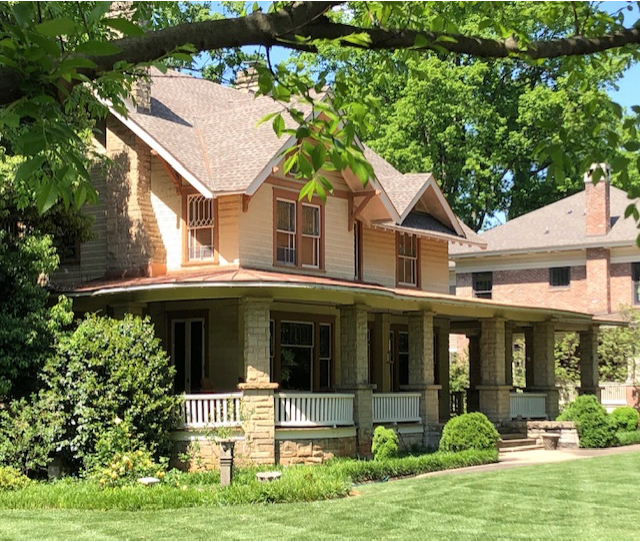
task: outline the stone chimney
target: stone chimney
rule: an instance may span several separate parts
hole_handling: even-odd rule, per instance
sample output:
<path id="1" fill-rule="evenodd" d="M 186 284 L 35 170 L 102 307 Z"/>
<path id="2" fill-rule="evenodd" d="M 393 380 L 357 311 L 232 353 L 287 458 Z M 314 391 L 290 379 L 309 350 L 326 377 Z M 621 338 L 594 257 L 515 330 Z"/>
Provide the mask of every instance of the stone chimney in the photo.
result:
<path id="1" fill-rule="evenodd" d="M 246 67 L 238 71 L 235 80 L 233 84 L 235 89 L 248 93 L 255 94 L 259 88 L 258 83 L 258 73 L 253 62 L 249 62 Z"/>
<path id="2" fill-rule="evenodd" d="M 149 73 L 149 69 L 145 68 L 141 77 L 137 78 L 132 87 L 132 98 L 138 113 L 149 114 L 151 113 L 151 79 Z"/>
<path id="3" fill-rule="evenodd" d="M 600 164 L 592 164 L 588 172 L 584 173 L 585 195 L 585 209 L 586 231 L 587 236 L 602 236 L 607 235 L 611 227 L 610 204 L 610 176 L 611 170 L 608 164 L 602 163 Z M 595 174 L 599 177 L 594 179 Z"/>

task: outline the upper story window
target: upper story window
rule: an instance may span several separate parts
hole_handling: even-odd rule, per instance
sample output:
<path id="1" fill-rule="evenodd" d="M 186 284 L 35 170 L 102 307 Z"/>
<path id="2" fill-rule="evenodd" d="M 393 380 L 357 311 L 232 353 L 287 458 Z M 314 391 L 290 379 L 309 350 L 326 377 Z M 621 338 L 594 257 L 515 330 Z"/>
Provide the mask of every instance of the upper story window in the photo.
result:
<path id="1" fill-rule="evenodd" d="M 632 299 L 634 304 L 640 304 L 640 295 L 639 291 L 640 285 L 640 263 L 631 263 L 632 271 L 632 289 L 633 287 L 632 295 Z"/>
<path id="2" fill-rule="evenodd" d="M 274 264 L 314 269 L 322 269 L 324 256 L 323 221 L 323 208 L 319 203 L 300 202 L 294 199 L 288 199 L 289 194 L 284 195 L 278 194 L 275 198 L 275 222 L 274 241 L 275 245 Z"/>
<path id="3" fill-rule="evenodd" d="M 415 287 L 419 286 L 419 241 L 415 235 L 401 233 L 397 233 L 397 284 L 403 286 L 411 286 Z"/>
<path id="4" fill-rule="evenodd" d="M 186 208 L 187 206 L 187 218 L 186 222 L 187 232 L 187 257 L 188 261 L 194 261 L 213 260 L 214 256 L 214 201 L 199 194 L 187 195 Z"/>
<path id="5" fill-rule="evenodd" d="M 492 272 L 480 272 L 478 273 L 473 273 L 473 279 L 472 277 L 473 287 L 473 296 L 477 298 L 491 299 L 492 295 L 493 277 Z"/>
<path id="6" fill-rule="evenodd" d="M 556 267 L 549 269 L 549 282 L 550 286 L 555 287 L 561 287 L 570 285 L 570 267 Z"/>

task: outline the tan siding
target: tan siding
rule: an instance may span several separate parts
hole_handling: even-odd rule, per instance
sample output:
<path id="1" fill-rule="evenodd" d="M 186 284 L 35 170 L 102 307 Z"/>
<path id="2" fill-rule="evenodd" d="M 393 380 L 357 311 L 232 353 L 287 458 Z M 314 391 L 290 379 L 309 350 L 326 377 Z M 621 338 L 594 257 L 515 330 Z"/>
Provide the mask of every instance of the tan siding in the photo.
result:
<path id="1" fill-rule="evenodd" d="M 448 245 L 446 241 L 442 241 L 427 239 L 420 239 L 421 251 L 421 286 L 423 290 L 440 293 L 449 293 L 449 287 L 448 250 Z"/>
<path id="2" fill-rule="evenodd" d="M 387 286 L 394 287 L 396 282 L 395 233 L 379 230 L 364 228 L 363 233 L 363 277 L 365 282 L 369 282 L 378 283 Z"/>
<path id="3" fill-rule="evenodd" d="M 182 263 L 182 235 L 181 228 L 182 198 L 177 192 L 175 186 L 168 176 L 159 159 L 153 158 L 151 168 L 151 203 L 166 252 L 166 260 L 167 270 L 179 269 Z"/>
<path id="4" fill-rule="evenodd" d="M 354 233 L 348 229 L 348 200 L 339 198 L 328 196 L 325 208 L 325 267 L 328 276 L 350 280 L 354 278 Z"/>
<path id="5" fill-rule="evenodd" d="M 237 195 L 220 197 L 217 202 L 218 210 L 218 242 L 219 262 L 221 265 L 234 264 L 238 263 L 240 255 L 239 250 L 240 221 L 242 210 L 242 197 Z"/>
<path id="6" fill-rule="evenodd" d="M 273 264 L 273 242 L 272 238 L 273 216 L 272 186 L 264 183 L 250 199 L 248 211 L 244 213 L 240 211 L 240 243 L 239 252 L 241 265 L 260 268 L 271 268 Z"/>

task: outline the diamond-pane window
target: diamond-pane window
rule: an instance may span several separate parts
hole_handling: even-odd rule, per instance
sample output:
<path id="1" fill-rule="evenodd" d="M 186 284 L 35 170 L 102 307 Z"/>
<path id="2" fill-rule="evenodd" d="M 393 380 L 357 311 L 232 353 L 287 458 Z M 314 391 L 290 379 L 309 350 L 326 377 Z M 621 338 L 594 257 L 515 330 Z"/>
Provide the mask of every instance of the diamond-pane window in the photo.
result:
<path id="1" fill-rule="evenodd" d="M 190 261 L 197 260 L 204 260 L 213 259 L 214 255 L 214 209 L 213 200 L 198 194 L 187 196 L 187 221 L 188 243 L 188 258 Z"/>

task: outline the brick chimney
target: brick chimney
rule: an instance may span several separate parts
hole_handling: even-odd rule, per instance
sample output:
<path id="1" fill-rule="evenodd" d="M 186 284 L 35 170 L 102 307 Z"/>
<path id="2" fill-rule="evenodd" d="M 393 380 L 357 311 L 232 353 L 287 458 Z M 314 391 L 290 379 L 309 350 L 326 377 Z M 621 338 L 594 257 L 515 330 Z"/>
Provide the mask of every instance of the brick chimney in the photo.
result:
<path id="1" fill-rule="evenodd" d="M 258 73 L 253 62 L 248 62 L 246 67 L 238 71 L 233 86 L 238 90 L 248 93 L 255 94 L 259 88 L 258 83 Z"/>
<path id="2" fill-rule="evenodd" d="M 607 235 L 611 227 L 610 204 L 610 165 L 603 163 L 599 164 L 592 164 L 588 172 L 584 173 L 585 195 L 585 208 L 586 230 L 587 236 L 602 236 Z"/>

